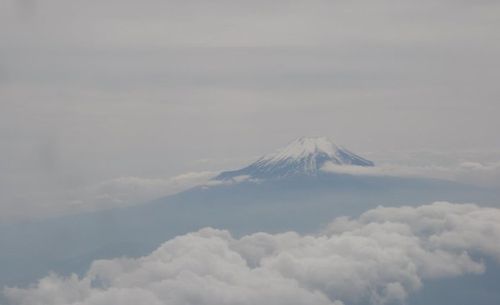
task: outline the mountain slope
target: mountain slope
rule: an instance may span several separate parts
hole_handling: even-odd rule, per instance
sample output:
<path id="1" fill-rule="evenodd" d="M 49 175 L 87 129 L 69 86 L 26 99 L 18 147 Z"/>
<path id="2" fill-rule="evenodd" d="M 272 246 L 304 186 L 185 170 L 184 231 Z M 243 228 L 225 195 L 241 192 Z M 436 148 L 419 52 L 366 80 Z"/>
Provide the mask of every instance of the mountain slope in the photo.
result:
<path id="1" fill-rule="evenodd" d="M 230 180 L 242 176 L 255 179 L 260 179 L 279 178 L 304 175 L 313 176 L 317 175 L 326 163 L 332 163 L 338 165 L 365 166 L 374 166 L 374 163 L 361 157 L 342 147 L 338 146 L 327 138 L 323 137 L 312 138 L 308 137 L 303 137 L 297 139 L 278 151 L 264 156 L 248 166 L 238 170 L 222 172 L 214 179 L 219 180 Z"/>
<path id="2" fill-rule="evenodd" d="M 456 202 L 474 202 L 486 205 L 498 205 L 498 190 L 488 190 L 447 181 L 421 178 L 353 175 L 323 172 L 321 168 L 327 161 L 340 165 L 373 166 L 373 163 L 342 148 L 323 138 L 302 138 L 293 142 L 283 150 L 263 157 L 256 162 L 238 171 L 221 173 L 218 178 L 220 183 L 196 187 L 181 193 L 136 206 L 64 217 L 27 224 L 0 226 L 0 248 L 6 251 L 0 251 L 0 285 L 25 285 L 53 271 L 63 274 L 80 273 L 87 269 L 90 262 L 96 259 L 126 256 L 140 256 L 150 252 L 167 239 L 208 226 L 230 230 L 236 235 L 262 231 L 274 233 L 292 230 L 305 233 L 314 231 L 337 216 L 355 216 L 368 209 L 381 205 L 391 206 L 414 205 L 441 200 Z M 241 175 L 247 175 L 257 179 L 240 182 L 231 182 L 234 178 Z"/>

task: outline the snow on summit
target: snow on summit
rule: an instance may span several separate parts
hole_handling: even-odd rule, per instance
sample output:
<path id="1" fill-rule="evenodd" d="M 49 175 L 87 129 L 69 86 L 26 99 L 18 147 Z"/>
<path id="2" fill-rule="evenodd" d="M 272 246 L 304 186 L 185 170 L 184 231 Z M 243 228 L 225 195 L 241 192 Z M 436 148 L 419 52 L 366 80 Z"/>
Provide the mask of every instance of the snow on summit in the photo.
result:
<path id="1" fill-rule="evenodd" d="M 336 145 L 328 139 L 324 137 L 313 138 L 309 137 L 302 137 L 295 140 L 285 147 L 275 153 L 263 157 L 265 158 L 275 160 L 281 160 L 289 158 L 299 158 L 307 156 L 311 154 L 318 153 L 325 153 L 331 155 L 335 153 L 339 149 Z"/>
<path id="2" fill-rule="evenodd" d="M 215 178 L 221 180 L 233 179 L 240 176 L 246 176 L 252 178 L 276 178 L 301 175 L 316 175 L 321 168 L 328 162 L 338 165 L 373 166 L 373 162 L 365 159 L 336 144 L 325 137 L 302 137 L 293 141 L 285 147 L 273 153 L 264 156 L 248 166 L 239 170 L 223 172 Z"/>

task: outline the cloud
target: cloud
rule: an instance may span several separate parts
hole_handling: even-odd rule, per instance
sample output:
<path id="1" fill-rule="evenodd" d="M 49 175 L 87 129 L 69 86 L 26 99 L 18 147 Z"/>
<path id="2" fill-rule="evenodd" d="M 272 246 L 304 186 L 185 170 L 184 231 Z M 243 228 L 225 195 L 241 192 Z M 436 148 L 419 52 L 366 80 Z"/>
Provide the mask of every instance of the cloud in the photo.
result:
<path id="1" fill-rule="evenodd" d="M 22 219 L 39 218 L 101 210 L 138 204 L 180 192 L 195 186 L 209 184 L 211 178 L 218 173 L 205 170 L 198 172 L 191 172 L 171 177 L 150 177 L 126 176 L 80 185 L 73 185 L 61 188 L 57 191 L 41 190 L 34 188 L 22 193 L 16 193 L 16 197 L 12 197 L 7 194 L 0 194 L 0 201 L 5 200 L 0 206 L 0 210 L 6 213 L 0 213 L 0 222 L 10 222 Z M 46 180 L 41 179 L 38 183 L 45 187 Z"/>
<path id="2" fill-rule="evenodd" d="M 500 187 L 500 163 L 497 156 L 497 160 L 484 162 L 464 160 L 454 160 L 450 157 L 445 161 L 440 163 L 432 162 L 425 163 L 425 160 L 421 160 L 422 164 L 413 164 L 395 160 L 377 163 L 375 167 L 341 166 L 331 163 L 325 164 L 321 170 L 330 173 L 338 173 L 354 175 L 387 176 L 410 177 L 419 177 L 441 179 L 449 180 L 486 187 Z"/>
<path id="3" fill-rule="evenodd" d="M 89 187 L 85 192 L 91 197 L 86 204 L 88 209 L 92 204 L 94 209 L 101 209 L 107 207 L 119 206 L 142 203 L 145 201 L 155 199 L 159 197 L 170 195 L 198 185 L 204 185 L 210 183 L 210 179 L 216 175 L 216 173 L 208 171 L 202 172 L 191 172 L 168 178 L 153 178 L 130 176 L 120 177 L 102 182 L 97 185 Z"/>
<path id="4" fill-rule="evenodd" d="M 252 156 L 247 158 L 223 159 L 225 158 L 196 160 L 190 170 L 183 174 L 169 177 L 164 174 L 126 175 L 113 178 L 100 178 L 84 179 L 80 177 L 73 177 L 73 171 L 52 177 L 50 173 L 35 176 L 30 179 L 18 177 L 9 170 L 0 175 L 0 184 L 4 184 L 5 192 L 0 193 L 0 222 L 11 222 L 26 219 L 41 218 L 120 207 L 142 203 L 179 192 L 195 186 L 209 187 L 246 181 L 258 183 L 262 181 L 243 176 L 238 177 L 232 181 L 222 181 L 210 180 L 223 169 L 242 167 L 258 157 Z M 483 187 L 500 188 L 500 151 L 485 151 L 463 151 L 450 152 L 430 151 L 383 151 L 360 154 L 377 163 L 375 167 L 340 166 L 333 164 L 326 164 L 321 170 L 328 172 L 356 175 L 418 177 L 444 179 Z M 50 154 L 54 149 L 47 145 L 44 155 L 46 166 L 57 172 L 62 166 L 53 160 L 58 159 Z M 15 188 L 23 184 L 26 191 L 20 192 Z"/>
<path id="5" fill-rule="evenodd" d="M 197 186 L 206 188 L 221 185 L 227 185 L 249 181 L 259 183 L 258 179 L 252 179 L 248 176 L 242 175 L 226 181 L 212 180 L 217 174 L 217 172 L 207 171 L 201 172 L 191 172 L 168 178 L 151 178 L 128 176 L 130 177 L 121 177 L 103 182 L 96 186 L 91 187 L 87 190 L 92 196 L 86 204 L 86 208 L 95 209 L 100 209 L 135 204 L 140 204 L 157 198 L 174 194 Z"/>
<path id="6" fill-rule="evenodd" d="M 85 276 L 79 278 L 75 275 L 64 277 L 53 274 L 42 279 L 34 286 L 27 288 L 5 288 L 4 294 L 12 305 L 37 304 L 41 305 L 154 304 L 215 304 L 330 304 L 402 304 L 409 294 L 417 292 L 427 279 L 454 277 L 470 273 L 477 274 L 484 272 L 485 267 L 480 258 L 490 257 L 500 263 L 500 210 L 469 204 L 438 203 L 417 207 L 377 208 L 366 212 L 356 219 L 342 217 L 335 220 L 319 233 L 314 235 L 302 235 L 292 232 L 278 234 L 258 233 L 236 238 L 226 231 L 207 228 L 169 240 L 149 255 L 138 258 L 120 258 L 94 261 Z"/>

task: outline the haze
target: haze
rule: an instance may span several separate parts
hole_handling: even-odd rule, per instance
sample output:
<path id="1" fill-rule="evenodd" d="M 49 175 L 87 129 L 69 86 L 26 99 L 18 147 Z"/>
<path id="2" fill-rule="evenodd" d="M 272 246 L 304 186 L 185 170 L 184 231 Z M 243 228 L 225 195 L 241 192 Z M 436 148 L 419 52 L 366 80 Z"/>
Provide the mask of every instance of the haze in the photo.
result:
<path id="1" fill-rule="evenodd" d="M 186 180 L 207 178 L 212 172 L 238 166 L 299 136 L 327 136 L 363 155 L 376 154 L 386 156 L 385 151 L 424 150 L 434 152 L 476 151 L 482 153 L 500 150 L 499 96 L 500 4 L 494 1 L 247 1 L 120 1 L 0 0 L 0 202 L 3 218 L 59 214 L 63 211 L 92 209 L 115 198 L 111 191 L 94 191 L 110 181 L 138 182 L 175 190 L 177 180 L 170 178 L 187 172 Z M 145 196 L 132 194 L 130 201 L 139 201 L 159 194 Z"/>

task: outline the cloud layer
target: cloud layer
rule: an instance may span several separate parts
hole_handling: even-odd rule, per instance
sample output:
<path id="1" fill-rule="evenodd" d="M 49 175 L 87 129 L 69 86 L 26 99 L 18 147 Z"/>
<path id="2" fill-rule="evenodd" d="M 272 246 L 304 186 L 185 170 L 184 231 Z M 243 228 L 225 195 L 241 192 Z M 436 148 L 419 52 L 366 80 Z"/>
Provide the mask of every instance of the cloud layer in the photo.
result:
<path id="1" fill-rule="evenodd" d="M 152 253 L 138 259 L 124 258 L 95 261 L 82 279 L 76 276 L 64 277 L 53 274 L 46 277 L 30 288 L 7 288 L 3 291 L 12 305 L 57 305 L 140 304 L 157 305 L 204 304 L 208 305 L 239 304 L 362 304 L 402 304 L 408 295 L 419 290 L 426 279 L 453 277 L 471 273 L 484 273 L 485 267 L 480 259 L 487 257 L 500 262 L 500 210 L 468 204 L 437 203 L 418 207 L 378 208 L 366 212 L 356 219 L 338 218 L 317 235 L 300 235 L 294 232 L 276 234 L 258 233 L 234 239 L 229 232 L 208 228 L 169 240 Z"/>

